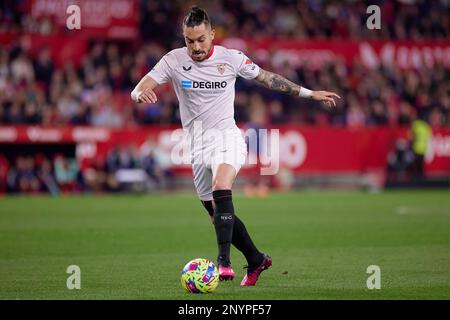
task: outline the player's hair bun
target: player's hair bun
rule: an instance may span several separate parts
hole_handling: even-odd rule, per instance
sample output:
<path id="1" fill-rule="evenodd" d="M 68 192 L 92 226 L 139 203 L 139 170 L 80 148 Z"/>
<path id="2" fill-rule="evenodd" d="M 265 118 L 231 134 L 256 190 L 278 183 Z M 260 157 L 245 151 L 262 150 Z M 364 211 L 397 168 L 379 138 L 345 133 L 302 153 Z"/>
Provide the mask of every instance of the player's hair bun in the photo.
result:
<path id="1" fill-rule="evenodd" d="M 192 27 L 197 26 L 203 23 L 208 24 L 210 24 L 210 20 L 208 15 L 205 10 L 201 8 L 194 4 L 191 8 L 189 13 L 185 17 L 183 22 L 185 26 Z"/>

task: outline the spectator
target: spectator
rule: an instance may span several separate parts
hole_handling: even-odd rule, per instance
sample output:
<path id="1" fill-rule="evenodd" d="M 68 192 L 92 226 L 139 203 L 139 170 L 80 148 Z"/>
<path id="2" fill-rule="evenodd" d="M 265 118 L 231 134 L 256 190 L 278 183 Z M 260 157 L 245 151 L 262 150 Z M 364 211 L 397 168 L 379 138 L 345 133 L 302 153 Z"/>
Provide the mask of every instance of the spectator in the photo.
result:
<path id="1" fill-rule="evenodd" d="M 249 121 L 244 128 L 251 133 L 246 136 L 246 141 L 248 149 L 248 166 L 247 170 L 248 172 L 244 190 L 245 194 L 250 197 L 255 196 L 266 197 L 268 193 L 269 182 L 267 180 L 267 176 L 263 176 L 260 171 L 262 166 L 261 159 L 261 155 L 266 152 L 266 148 L 268 141 L 266 141 L 265 136 L 260 130 L 267 128 L 267 123 L 268 117 L 262 97 L 257 94 L 253 94 L 250 98 L 250 110 Z"/>
<path id="2" fill-rule="evenodd" d="M 415 159 L 415 155 L 411 149 L 410 143 L 405 139 L 398 139 L 393 150 L 388 154 L 387 169 L 387 182 L 392 183 L 402 183 L 409 182 L 411 178 L 411 172 L 413 163 Z"/>
<path id="3" fill-rule="evenodd" d="M 412 142 L 412 148 L 414 155 L 413 173 L 416 180 L 421 180 L 425 177 L 424 167 L 425 155 L 427 151 L 430 138 L 431 138 L 431 129 L 429 125 L 425 120 L 425 114 L 420 114 L 419 118 L 413 121 L 411 130 Z"/>
<path id="4" fill-rule="evenodd" d="M 158 145 L 154 137 L 150 136 L 140 149 L 140 155 L 142 166 L 148 176 L 158 189 L 168 189 L 172 188 L 174 175 L 171 168 L 172 164 L 172 161 L 170 157 L 170 150 L 164 150 L 164 148 L 159 146 Z"/>
<path id="5" fill-rule="evenodd" d="M 398 117 L 398 124 L 401 126 L 409 126 L 414 118 L 415 116 L 413 111 L 413 107 L 408 102 L 404 101 L 400 104 L 400 113 Z"/>
<path id="6" fill-rule="evenodd" d="M 34 71 L 36 76 L 36 80 L 41 82 L 48 88 L 50 85 L 51 79 L 54 69 L 49 48 L 43 48 L 39 53 L 34 63 Z"/>
<path id="7" fill-rule="evenodd" d="M 31 62 L 27 55 L 22 51 L 16 59 L 12 61 L 11 66 L 11 71 L 13 79 L 16 83 L 20 83 L 20 82 L 24 81 L 28 83 L 32 83 L 35 78 L 34 70 Z"/>
<path id="8" fill-rule="evenodd" d="M 280 101 L 276 100 L 272 100 L 274 101 L 271 101 L 268 107 L 269 110 L 270 122 L 275 125 L 280 125 L 288 123 L 288 119 L 284 112 L 283 107 Z"/>
<path id="9" fill-rule="evenodd" d="M 114 180 L 108 179 L 108 175 L 106 171 L 106 164 L 104 158 L 97 157 L 84 168 L 82 173 L 83 177 L 83 181 L 84 181 L 86 185 L 87 191 L 92 191 L 96 193 L 102 192 L 106 190 L 112 190 L 116 189 L 117 185 L 116 185 Z"/>
<path id="10" fill-rule="evenodd" d="M 0 195 L 6 193 L 7 191 L 7 180 L 9 168 L 9 163 L 5 156 L 4 156 L 0 154 Z"/>
<path id="11" fill-rule="evenodd" d="M 75 159 L 70 159 L 58 154 L 55 158 L 54 163 L 55 177 L 58 184 L 60 186 L 61 192 L 78 191 L 78 180 L 79 168 L 77 163 Z"/>
<path id="12" fill-rule="evenodd" d="M 35 164 L 34 159 L 30 156 L 19 156 L 16 160 L 15 166 L 8 172 L 7 180 L 8 188 L 11 192 L 28 193 L 36 193 L 40 191 L 40 185 L 39 181 L 36 176 L 35 171 Z"/>
<path id="13" fill-rule="evenodd" d="M 37 170 L 37 177 L 40 183 L 42 192 L 48 192 L 54 195 L 59 195 L 59 190 L 53 169 L 51 161 L 47 158 L 43 157 L 40 162 L 40 164 Z"/>

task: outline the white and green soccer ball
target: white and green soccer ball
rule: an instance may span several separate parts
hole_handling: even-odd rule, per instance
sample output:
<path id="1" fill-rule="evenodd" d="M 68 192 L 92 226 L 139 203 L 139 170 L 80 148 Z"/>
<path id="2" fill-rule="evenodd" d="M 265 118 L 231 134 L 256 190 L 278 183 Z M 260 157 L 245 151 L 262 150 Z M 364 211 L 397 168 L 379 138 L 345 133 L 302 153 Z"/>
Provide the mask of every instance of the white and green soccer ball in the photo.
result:
<path id="1" fill-rule="evenodd" d="M 192 293 L 212 293 L 217 287 L 219 283 L 219 273 L 217 268 L 214 263 L 206 259 L 198 258 L 190 261 L 186 264 L 181 273 L 181 282 L 182 286 L 187 292 Z"/>

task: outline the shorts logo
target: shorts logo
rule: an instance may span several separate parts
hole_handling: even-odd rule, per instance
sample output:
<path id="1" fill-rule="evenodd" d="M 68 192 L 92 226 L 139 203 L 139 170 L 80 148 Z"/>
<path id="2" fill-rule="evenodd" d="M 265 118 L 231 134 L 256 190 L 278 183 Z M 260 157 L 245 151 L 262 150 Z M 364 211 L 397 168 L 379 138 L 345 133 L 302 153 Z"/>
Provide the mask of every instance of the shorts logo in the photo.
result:
<path id="1" fill-rule="evenodd" d="M 217 67 L 217 69 L 220 74 L 223 74 L 225 71 L 225 65 L 223 64 L 218 64 Z"/>
<path id="2" fill-rule="evenodd" d="M 252 61 L 251 60 L 247 58 L 245 62 L 245 64 L 252 64 Z"/>

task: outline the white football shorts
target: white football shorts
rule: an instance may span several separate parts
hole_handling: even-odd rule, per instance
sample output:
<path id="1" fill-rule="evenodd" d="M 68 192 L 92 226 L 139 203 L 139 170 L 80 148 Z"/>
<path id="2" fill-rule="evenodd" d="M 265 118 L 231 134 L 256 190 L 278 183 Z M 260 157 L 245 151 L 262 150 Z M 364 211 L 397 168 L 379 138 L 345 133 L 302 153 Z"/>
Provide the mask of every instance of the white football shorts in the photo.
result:
<path id="1" fill-rule="evenodd" d="M 191 161 L 194 179 L 194 183 L 199 199 L 205 201 L 209 201 L 213 200 L 212 191 L 213 180 L 215 176 L 217 169 L 220 164 L 228 164 L 234 167 L 236 171 L 236 176 L 244 164 L 247 156 L 247 146 L 240 130 L 238 129 L 231 133 L 227 133 L 224 137 L 219 139 L 212 144 L 205 147 L 201 150 L 191 154 Z"/>

